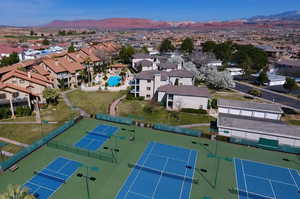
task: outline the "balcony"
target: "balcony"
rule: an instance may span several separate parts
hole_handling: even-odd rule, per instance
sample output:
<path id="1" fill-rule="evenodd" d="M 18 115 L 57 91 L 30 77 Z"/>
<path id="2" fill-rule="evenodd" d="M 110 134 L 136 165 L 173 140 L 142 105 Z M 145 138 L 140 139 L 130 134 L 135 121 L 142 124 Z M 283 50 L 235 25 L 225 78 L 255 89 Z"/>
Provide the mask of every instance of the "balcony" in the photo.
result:
<path id="1" fill-rule="evenodd" d="M 19 97 L 15 97 L 17 98 L 13 98 L 12 101 L 13 104 L 21 104 L 26 103 L 26 104 L 28 103 L 28 99 L 25 97 L 23 98 Z M 6 105 L 10 104 L 10 103 L 9 99 L 0 99 L 0 105 Z"/>
<path id="2" fill-rule="evenodd" d="M 138 86 L 139 84 L 139 80 L 133 80 L 129 81 L 129 86 Z"/>
<path id="3" fill-rule="evenodd" d="M 140 92 L 139 89 L 134 89 L 130 90 L 130 93 L 135 94 L 135 93 L 139 93 Z"/>

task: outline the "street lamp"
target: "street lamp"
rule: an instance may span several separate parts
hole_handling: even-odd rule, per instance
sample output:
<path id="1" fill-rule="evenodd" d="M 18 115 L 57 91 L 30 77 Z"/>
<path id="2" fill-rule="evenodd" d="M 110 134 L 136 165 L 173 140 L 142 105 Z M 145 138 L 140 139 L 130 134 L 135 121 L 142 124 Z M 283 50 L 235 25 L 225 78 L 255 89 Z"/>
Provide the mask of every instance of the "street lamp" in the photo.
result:
<path id="1" fill-rule="evenodd" d="M 118 162 L 117 159 L 116 154 L 115 156 L 115 151 L 117 153 L 121 150 L 119 148 L 115 148 L 104 146 L 103 149 L 108 150 L 110 150 L 114 159 L 115 159 L 116 163 Z"/>
<path id="2" fill-rule="evenodd" d="M 85 165 L 82 164 L 81 166 L 85 168 L 86 168 L 86 174 L 78 173 L 77 172 L 77 177 L 82 178 L 86 179 L 85 180 L 87 193 L 87 198 L 90 199 L 90 195 L 89 180 L 94 182 L 95 180 L 96 182 L 96 178 L 92 176 L 89 175 L 89 170 L 96 171 L 100 170 L 99 169 L 98 167 L 92 167 Z"/>

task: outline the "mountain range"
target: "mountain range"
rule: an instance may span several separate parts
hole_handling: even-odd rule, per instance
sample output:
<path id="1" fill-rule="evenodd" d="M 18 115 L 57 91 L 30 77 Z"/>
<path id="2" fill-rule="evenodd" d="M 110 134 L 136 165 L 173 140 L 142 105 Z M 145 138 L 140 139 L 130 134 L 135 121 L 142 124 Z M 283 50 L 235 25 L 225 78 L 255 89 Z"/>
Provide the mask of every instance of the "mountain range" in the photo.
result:
<path id="1" fill-rule="evenodd" d="M 49 28 L 83 28 L 106 29 L 116 30 L 135 29 L 160 29 L 179 28 L 177 29 L 186 28 L 194 29 L 213 28 L 222 28 L 227 27 L 227 28 L 239 26 L 244 25 L 255 25 L 262 26 L 260 25 L 275 26 L 291 26 L 291 24 L 294 26 L 300 27 L 300 11 L 290 11 L 281 13 L 267 16 L 257 16 L 246 19 L 227 21 L 200 22 L 188 21 L 177 22 L 157 21 L 148 19 L 134 18 L 112 18 L 97 20 L 76 20 L 72 21 L 58 20 L 53 21 L 50 23 L 43 26 Z"/>

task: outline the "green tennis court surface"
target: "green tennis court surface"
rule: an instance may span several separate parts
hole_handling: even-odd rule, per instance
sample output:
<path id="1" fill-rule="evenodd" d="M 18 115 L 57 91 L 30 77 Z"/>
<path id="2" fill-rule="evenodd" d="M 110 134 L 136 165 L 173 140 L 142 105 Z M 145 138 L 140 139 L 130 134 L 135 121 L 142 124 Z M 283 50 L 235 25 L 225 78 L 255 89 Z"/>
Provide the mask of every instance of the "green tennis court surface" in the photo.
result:
<path id="1" fill-rule="evenodd" d="M 42 171 L 51 161 L 61 157 L 93 167 L 98 167 L 100 171 L 90 171 L 89 174 L 97 179 L 90 183 L 90 188 L 91 198 L 99 198 L 112 199 L 116 198 L 123 185 L 130 174 L 133 168 L 128 167 L 128 163 L 137 163 L 143 153 L 151 142 L 157 142 L 163 144 L 175 146 L 196 151 L 198 155 L 195 168 L 194 177 L 199 180 L 198 184 L 192 184 L 191 194 L 191 199 L 201 199 L 205 198 L 216 199 L 238 199 L 234 162 L 229 160 L 235 158 L 254 161 L 292 169 L 292 170 L 299 170 L 300 160 L 297 156 L 288 154 L 235 145 L 222 142 L 211 141 L 207 139 L 187 136 L 131 126 L 90 119 L 84 119 L 53 140 L 59 142 L 72 146 L 91 131 L 100 125 L 108 125 L 118 127 L 118 131 L 113 134 L 116 136 L 125 137 L 125 139 L 119 139 L 109 138 L 96 152 L 110 153 L 117 148 L 120 152 L 114 152 L 119 163 L 113 163 L 109 161 L 105 161 L 83 155 L 79 155 L 74 152 L 68 152 L 64 150 L 45 146 L 29 155 L 21 161 L 16 164 L 20 167 L 14 172 L 7 171 L 0 176 L 0 192 L 5 191 L 8 184 L 18 184 L 23 185 L 34 176 L 34 171 Z M 85 173 L 85 167 L 80 167 L 49 198 L 62 199 L 68 198 L 77 199 L 87 198 L 86 186 L 83 179 L 76 176 L 77 172 Z M 132 130 L 135 130 L 135 140 L 130 142 L 129 138 L 133 135 Z M 282 159 L 290 159 L 286 162 Z"/>

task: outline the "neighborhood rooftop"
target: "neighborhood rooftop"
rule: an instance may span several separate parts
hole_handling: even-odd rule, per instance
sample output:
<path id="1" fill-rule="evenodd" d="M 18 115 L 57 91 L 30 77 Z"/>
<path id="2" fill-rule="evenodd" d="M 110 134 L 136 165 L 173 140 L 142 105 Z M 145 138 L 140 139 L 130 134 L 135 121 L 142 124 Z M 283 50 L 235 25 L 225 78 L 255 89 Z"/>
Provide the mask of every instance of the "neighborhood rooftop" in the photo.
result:
<path id="1" fill-rule="evenodd" d="M 288 125 L 280 121 L 263 119 L 246 117 L 244 116 L 238 116 L 229 114 L 219 113 L 218 122 L 218 127 L 245 131 L 246 132 L 252 132 L 256 133 L 261 134 L 275 135 L 279 137 L 290 137 L 298 139 L 300 139 L 300 127 L 296 126 Z"/>
<path id="2" fill-rule="evenodd" d="M 136 75 L 136 79 L 141 79 L 150 80 L 154 79 L 154 76 L 157 75 L 161 75 L 162 80 L 167 80 L 169 76 L 175 77 L 190 78 L 194 77 L 194 74 L 192 72 L 185 70 L 173 70 L 169 72 L 163 71 L 154 70 L 150 70 L 148 71 L 143 71 Z"/>
<path id="3" fill-rule="evenodd" d="M 188 96 L 206 97 L 210 97 L 209 91 L 208 91 L 207 87 L 198 87 L 191 85 L 186 85 L 176 86 L 170 85 L 166 85 L 158 88 L 158 91 L 161 92 L 165 92 L 169 94 L 181 95 Z"/>
<path id="4" fill-rule="evenodd" d="M 218 102 L 218 107 L 234 108 L 250 110 L 262 111 L 267 112 L 265 111 L 279 113 L 283 113 L 283 112 L 280 105 L 274 104 L 259 103 L 255 102 L 251 102 L 247 101 L 248 102 L 243 101 L 231 100 L 223 99 L 219 99 Z"/>

